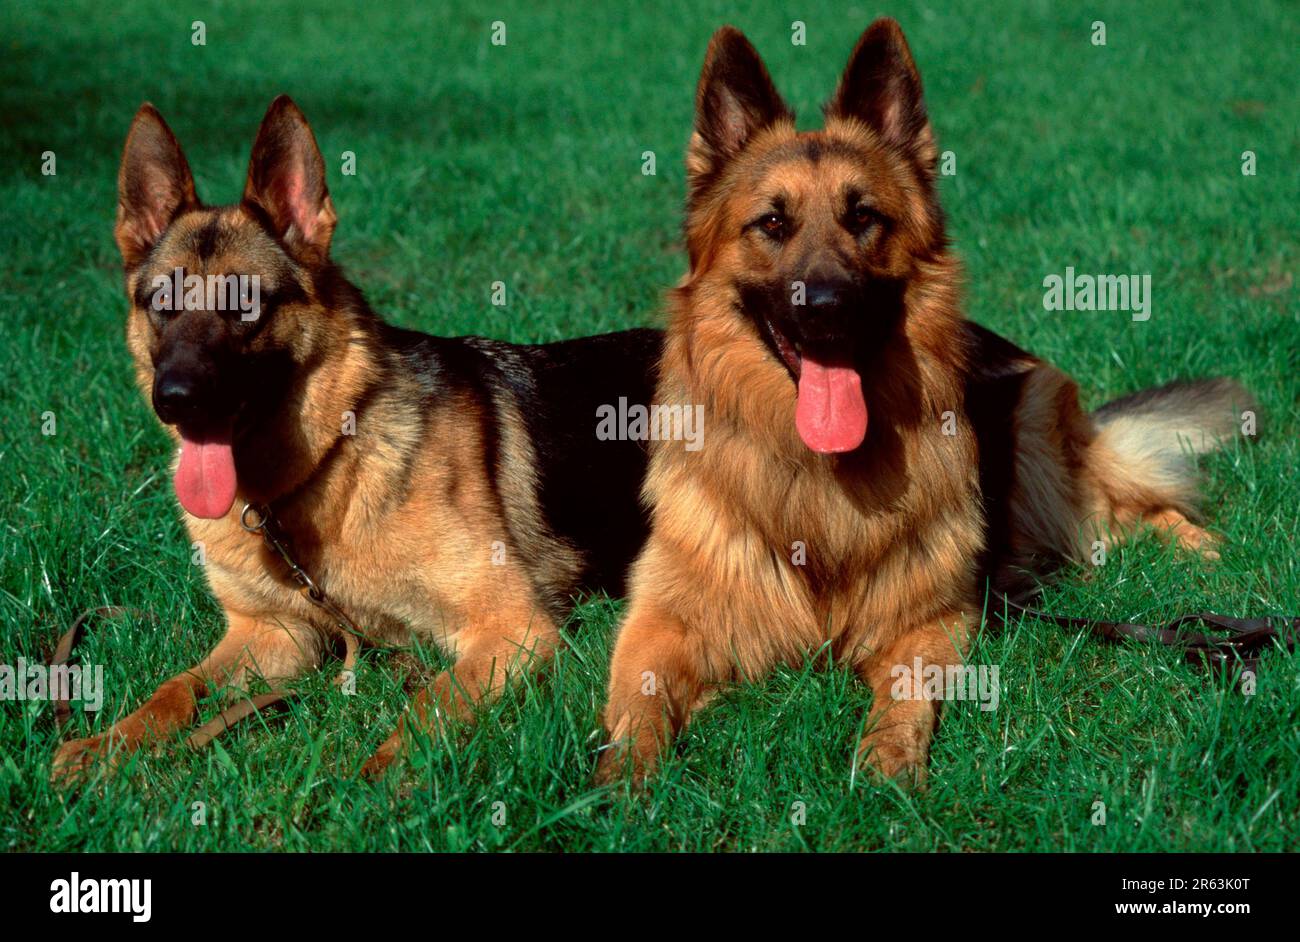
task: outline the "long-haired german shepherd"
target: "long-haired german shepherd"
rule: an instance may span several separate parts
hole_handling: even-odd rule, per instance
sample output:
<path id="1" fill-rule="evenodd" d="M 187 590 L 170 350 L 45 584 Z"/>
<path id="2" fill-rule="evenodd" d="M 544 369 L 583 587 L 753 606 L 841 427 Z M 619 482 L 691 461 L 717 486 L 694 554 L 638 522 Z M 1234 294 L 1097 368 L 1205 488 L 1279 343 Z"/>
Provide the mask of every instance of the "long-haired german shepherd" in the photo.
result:
<path id="1" fill-rule="evenodd" d="M 827 107 L 824 130 L 798 133 L 758 54 L 739 31 L 724 27 L 711 40 L 697 91 L 695 128 L 688 150 L 687 275 L 674 292 L 657 400 L 700 403 L 709 426 L 709 447 L 691 453 L 672 441 L 655 443 L 644 494 L 652 506 L 652 534 L 631 572 L 629 611 L 616 641 L 604 722 L 612 744 L 601 757 L 597 776 L 608 781 L 628 764 L 640 775 L 719 684 L 762 676 L 778 663 L 798 662 L 824 645 L 871 686 L 875 701 L 859 753 L 887 776 L 923 776 L 938 703 L 891 698 L 892 667 L 960 665 L 981 610 L 983 575 L 1009 590 L 1054 560 L 1079 559 L 1094 539 L 1111 540 L 1145 521 L 1188 547 L 1203 547 L 1209 536 L 1189 521 L 1195 485 L 1182 449 L 1208 450 L 1234 430 L 1234 406 L 1250 404 L 1244 389 L 1224 379 L 1172 385 L 1119 400 L 1089 416 L 1080 409 L 1075 382 L 1050 365 L 962 318 L 958 305 L 958 267 L 948 248 L 936 188 L 936 149 L 912 55 L 896 22 L 883 18 L 863 33 Z"/>
<path id="2" fill-rule="evenodd" d="M 647 460 L 643 442 L 597 440 L 597 407 L 618 401 L 649 402 L 662 335 L 640 330 L 538 346 L 519 346 L 473 338 L 441 339 L 386 325 L 328 257 L 336 220 L 320 152 L 302 112 L 285 96 L 271 104 L 253 146 L 242 202 L 225 208 L 201 204 L 183 151 L 157 111 L 146 103 L 134 117 L 121 162 L 115 237 L 124 261 L 129 310 L 127 337 L 141 387 L 178 446 L 174 485 L 191 538 L 204 546 L 208 582 L 228 617 L 227 633 L 204 661 L 165 682 L 142 707 L 96 737 L 64 743 L 55 757 L 55 774 L 77 773 L 100 754 L 131 749 L 191 724 L 197 698 L 217 688 L 240 687 L 250 672 L 277 683 L 316 666 L 337 630 L 334 620 L 299 594 L 285 562 L 240 523 L 242 502 L 269 506 L 299 563 L 351 619 L 377 640 L 430 639 L 455 656 L 454 666 L 415 700 L 419 720 L 466 714 L 469 702 L 495 692 L 510 671 L 549 658 L 574 593 L 589 587 L 620 595 L 624 571 L 644 538 L 646 522 L 637 498 Z M 376 772 L 400 750 L 396 733 L 368 764 Z"/>

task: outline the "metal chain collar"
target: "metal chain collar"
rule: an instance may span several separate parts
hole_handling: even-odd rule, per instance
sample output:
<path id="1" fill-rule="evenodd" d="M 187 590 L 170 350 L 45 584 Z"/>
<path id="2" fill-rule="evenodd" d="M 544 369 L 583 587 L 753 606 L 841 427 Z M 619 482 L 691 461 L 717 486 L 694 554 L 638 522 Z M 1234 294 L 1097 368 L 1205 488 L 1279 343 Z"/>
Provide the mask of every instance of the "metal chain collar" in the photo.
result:
<path id="1" fill-rule="evenodd" d="M 240 522 L 244 530 L 251 533 L 260 533 L 266 543 L 277 553 L 287 566 L 293 579 L 298 583 L 300 592 L 310 602 L 328 613 L 343 631 L 359 639 L 374 643 L 359 627 L 327 594 L 296 561 L 288 550 L 268 506 L 246 503 L 241 511 Z"/>

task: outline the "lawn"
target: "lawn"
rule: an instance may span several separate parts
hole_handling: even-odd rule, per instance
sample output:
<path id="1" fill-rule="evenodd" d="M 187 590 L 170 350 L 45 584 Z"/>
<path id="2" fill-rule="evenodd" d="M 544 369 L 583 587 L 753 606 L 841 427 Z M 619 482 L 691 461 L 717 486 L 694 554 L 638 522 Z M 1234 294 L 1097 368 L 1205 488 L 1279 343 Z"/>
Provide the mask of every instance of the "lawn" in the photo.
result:
<path id="1" fill-rule="evenodd" d="M 1295 298 L 1298 20 L 1294 3 L 985 2 L 739 4 L 524 2 L 296 6 L 279 2 L 6 3 L 0 11 L 0 300 L 5 377 L 0 425 L 0 663 L 47 658 L 59 633 L 83 610 L 112 603 L 155 613 L 95 623 L 81 659 L 104 666 L 108 692 L 100 715 L 77 713 L 76 734 L 101 729 L 216 641 L 220 614 L 192 557 L 169 481 L 167 438 L 136 389 L 123 339 L 125 304 L 112 232 L 117 162 L 133 111 L 150 99 L 177 132 L 208 202 L 237 198 L 256 124 L 276 93 L 292 93 L 318 134 L 340 220 L 332 251 L 388 320 L 432 332 L 542 341 L 662 321 L 662 297 L 686 266 L 679 232 L 694 84 L 711 31 L 729 21 L 749 33 L 805 126 L 812 126 L 859 31 L 885 12 L 901 20 L 922 70 L 940 149 L 954 152 L 957 172 L 941 181 L 953 239 L 966 265 L 968 314 L 1082 379 L 1087 405 L 1172 378 L 1223 373 L 1245 381 L 1263 405 L 1259 439 L 1203 460 L 1208 522 L 1225 540 L 1222 562 L 1212 567 L 1145 540 L 1052 587 L 1044 602 L 1059 612 L 1156 621 L 1203 608 L 1242 615 L 1300 611 L 1300 329 Z M 567 649 L 546 676 L 512 690 L 470 734 L 420 752 L 402 774 L 372 785 L 355 773 L 401 712 L 405 659 L 370 651 L 360 667 L 357 697 L 342 697 L 321 674 L 287 712 L 247 723 L 201 754 L 175 746 L 65 800 L 46 783 L 56 735 L 49 703 L 0 702 L 0 848 L 50 850 L 1014 850 L 1249 851 L 1294 849 L 1300 842 L 1300 659 L 1278 652 L 1265 658 L 1254 694 L 1194 671 L 1170 651 L 1111 646 L 1030 620 L 982 636 L 972 660 L 1000 665 L 1000 708 L 952 703 L 935 742 L 929 791 L 913 795 L 850 773 L 868 692 L 824 658 L 732 693 L 697 718 L 663 772 L 639 797 L 590 785 L 617 600 L 588 600 L 574 614 Z M 1043 310 L 1043 278 L 1065 271 L 1152 274 L 1152 316 Z M 508 284 L 508 306 L 491 306 L 492 282 Z M 489 43 L 493 20 L 505 21 L 507 45 Z M 791 44 L 793 19 L 807 24 L 806 46 Z M 205 21 L 206 46 L 192 45 L 192 21 Z M 356 175 L 340 173 L 343 151 L 356 154 Z M 1093 45 L 1093 21 L 1105 21 L 1106 46 Z M 1256 154 L 1255 175 L 1242 175 L 1242 152 Z M 656 175 L 642 174 L 644 151 L 655 152 Z M 55 153 L 56 175 L 41 174 L 44 152 Z"/>

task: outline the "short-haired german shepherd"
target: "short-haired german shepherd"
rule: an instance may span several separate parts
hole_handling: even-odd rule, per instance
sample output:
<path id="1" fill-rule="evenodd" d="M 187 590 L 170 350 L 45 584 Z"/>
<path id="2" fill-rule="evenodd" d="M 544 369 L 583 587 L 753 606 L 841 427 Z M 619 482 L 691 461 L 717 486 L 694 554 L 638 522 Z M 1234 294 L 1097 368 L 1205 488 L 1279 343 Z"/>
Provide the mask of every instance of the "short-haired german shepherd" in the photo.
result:
<path id="1" fill-rule="evenodd" d="M 643 442 L 597 440 L 597 408 L 620 400 L 648 403 L 662 340 L 658 331 L 640 330 L 527 347 L 475 338 L 442 339 L 390 326 L 378 318 L 328 255 L 336 220 L 320 151 L 300 109 L 280 96 L 265 114 L 253 148 L 241 203 L 226 208 L 203 205 L 178 142 L 157 111 L 146 103 L 134 117 L 121 162 L 115 237 L 126 267 L 127 339 L 141 387 L 178 446 L 174 485 L 190 536 L 205 548 L 207 579 L 229 622 L 226 634 L 204 661 L 163 683 L 142 707 L 93 738 L 67 742 L 56 753 L 54 774 L 77 773 L 103 752 L 128 750 L 192 724 L 198 697 L 217 688 L 242 686 L 247 673 L 282 682 L 316 666 L 337 630 L 334 621 L 300 594 L 284 561 L 240 522 L 243 502 L 268 506 L 301 565 L 345 614 L 377 640 L 431 640 L 455 656 L 454 666 L 415 699 L 417 717 L 465 715 L 468 701 L 495 693 L 509 672 L 549 658 L 574 594 L 589 587 L 620 595 L 624 571 L 644 538 L 646 522 L 637 498 L 647 460 Z M 400 751 L 397 732 L 367 766 L 377 772 Z M 230 279 L 231 290 L 189 289 L 190 277 Z"/>
<path id="2" fill-rule="evenodd" d="M 606 781 L 628 766 L 642 776 L 695 710 L 723 683 L 761 677 L 779 663 L 797 663 L 824 646 L 870 685 L 875 701 L 859 754 L 887 776 L 923 776 L 939 702 L 890 697 L 895 667 L 960 665 L 979 618 L 986 574 L 1002 589 L 1043 574 L 1052 560 L 1081 559 L 1094 539 L 1112 540 L 1145 521 L 1185 546 L 1200 548 L 1209 538 L 1188 520 L 1196 488 L 1181 445 L 1204 451 L 1236 429 L 1234 405 L 1249 406 L 1246 391 L 1226 379 L 1172 385 L 1114 402 L 1090 416 L 1080 409 L 1075 382 L 1050 365 L 962 318 L 958 304 L 958 266 L 948 248 L 936 188 L 936 147 L 912 56 L 897 23 L 883 18 L 866 30 L 854 48 L 819 131 L 799 132 L 753 46 L 733 27 L 712 38 L 697 90 L 695 128 L 688 150 L 687 274 L 674 293 L 657 400 L 703 404 L 710 445 L 694 453 L 666 440 L 653 444 L 645 494 L 652 507 L 651 534 L 629 577 L 630 604 L 613 653 L 605 725 L 611 741 L 597 769 Z"/>

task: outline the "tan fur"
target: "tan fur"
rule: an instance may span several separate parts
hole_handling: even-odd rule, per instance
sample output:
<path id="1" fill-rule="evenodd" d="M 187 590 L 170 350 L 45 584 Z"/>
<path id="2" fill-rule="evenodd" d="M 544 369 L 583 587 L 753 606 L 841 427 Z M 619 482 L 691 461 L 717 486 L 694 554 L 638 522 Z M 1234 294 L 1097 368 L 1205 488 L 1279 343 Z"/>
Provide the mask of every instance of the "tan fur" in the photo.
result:
<path id="1" fill-rule="evenodd" d="M 1199 417 L 1171 415 L 1123 414 L 1100 424 L 1079 407 L 1077 383 L 1051 365 L 1032 357 L 1026 359 L 1027 379 L 1013 417 L 1016 434 L 1015 481 L 1011 497 L 1010 543 L 1006 555 L 1022 568 L 1031 571 L 1055 557 L 1083 564 L 1093 555 L 1094 541 L 1111 548 L 1146 525 L 1159 535 L 1210 560 L 1218 557 L 1212 536 L 1189 519 L 1195 516 L 1196 482 L 1184 454 L 1211 450 L 1233 427 L 1224 421 L 1233 411 L 1226 401 L 1202 410 Z M 1222 395 L 1250 406 L 1250 399 L 1234 385 L 1222 389 Z M 1165 418 L 1172 419 L 1173 428 L 1161 428 Z"/>
<path id="2" fill-rule="evenodd" d="M 651 538 L 632 569 L 629 606 L 613 652 L 604 722 L 610 741 L 597 769 L 606 782 L 628 767 L 645 776 L 694 710 L 723 684 L 760 679 L 779 664 L 796 664 L 828 645 L 837 662 L 849 662 L 875 698 L 859 753 L 883 774 L 923 777 L 938 701 L 891 697 L 891 667 L 961 664 L 982 610 L 977 560 L 988 546 L 979 473 L 979 447 L 964 392 L 972 370 L 958 300 L 958 265 L 945 246 L 932 190 L 935 146 L 928 122 L 904 139 L 897 126 L 919 111 L 919 79 L 896 24 L 880 20 L 857 47 L 891 54 L 898 88 L 915 81 L 917 101 L 856 108 L 879 122 L 875 128 L 854 117 L 852 59 L 823 131 L 797 132 L 751 47 L 735 30 L 721 29 L 710 46 L 697 95 L 697 125 L 687 159 L 692 188 L 686 228 L 691 268 L 671 297 L 671 318 L 657 399 L 704 405 L 708 446 L 693 454 L 674 441 L 655 444 L 644 494 L 653 511 Z M 1123 424 L 1098 429 L 1079 406 L 1076 384 L 1054 367 L 1026 354 L 1007 366 L 1024 377 L 1019 400 L 1010 404 L 1015 453 L 1007 545 L 995 547 L 1015 565 L 1034 567 L 1051 558 L 1083 559 L 1096 533 L 1117 534 L 1147 520 L 1190 547 L 1208 539 L 1183 516 L 1191 490 L 1184 474 L 1160 475 L 1119 445 Z M 798 266 L 826 257 L 905 284 L 902 322 L 861 378 L 871 424 L 865 444 L 841 455 L 820 455 L 806 447 L 795 430 L 796 384 L 742 308 L 737 283 L 802 277 Z M 859 236 L 841 221 L 843 193 L 866 193 L 890 222 Z M 776 245 L 746 225 L 779 199 L 782 214 L 798 220 L 794 232 Z M 956 416 L 954 434 L 944 434 L 945 414 Z"/>

